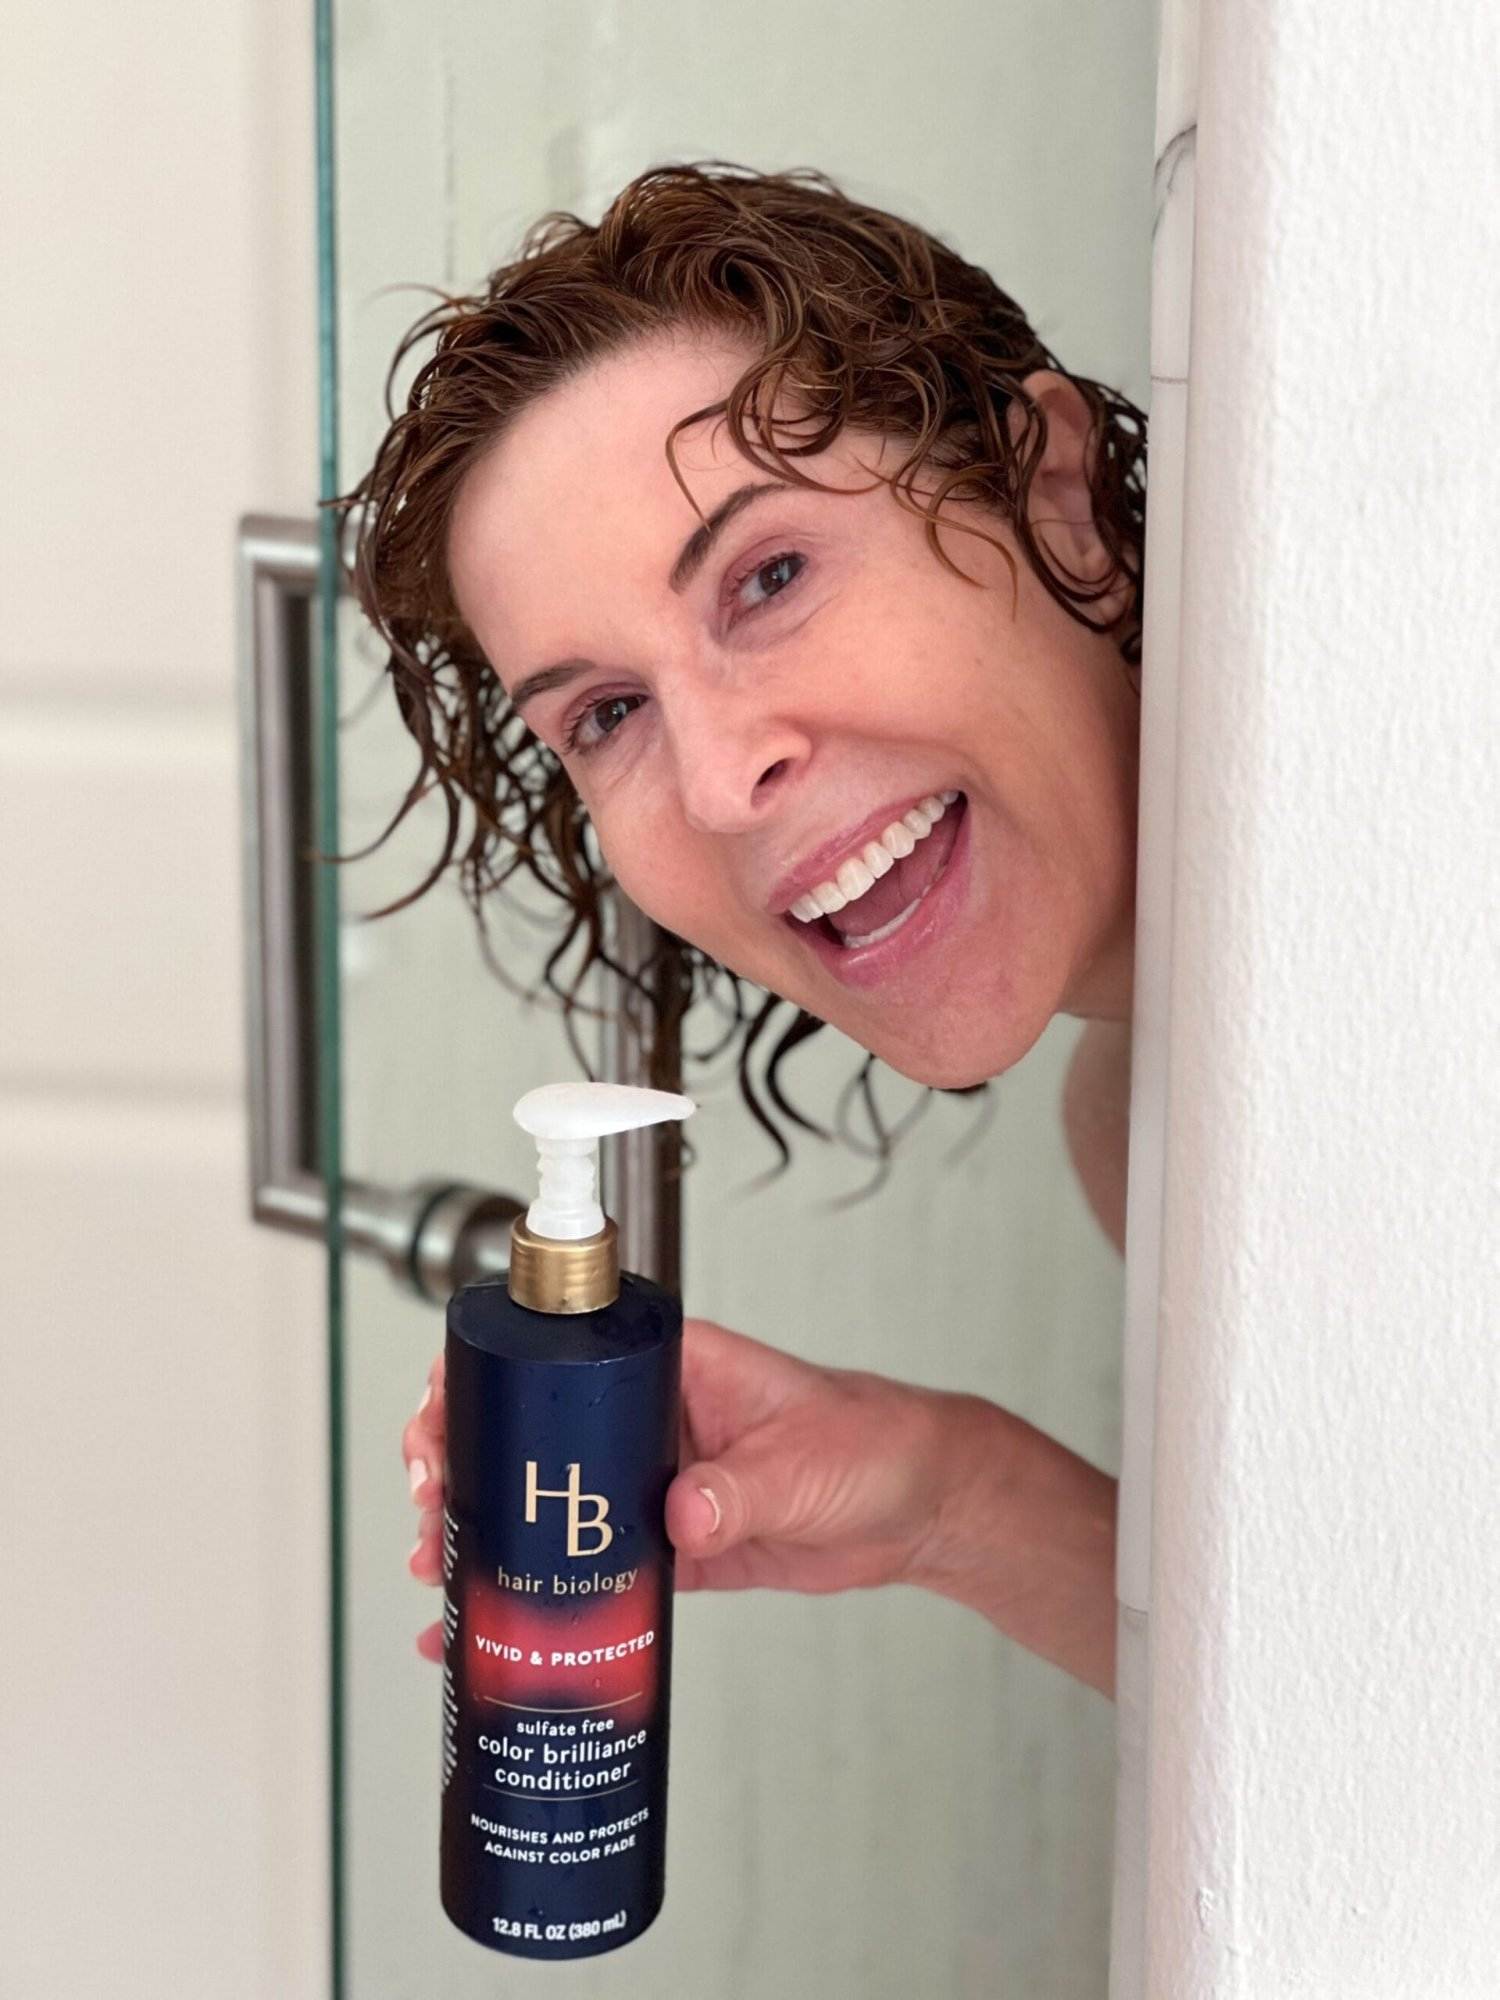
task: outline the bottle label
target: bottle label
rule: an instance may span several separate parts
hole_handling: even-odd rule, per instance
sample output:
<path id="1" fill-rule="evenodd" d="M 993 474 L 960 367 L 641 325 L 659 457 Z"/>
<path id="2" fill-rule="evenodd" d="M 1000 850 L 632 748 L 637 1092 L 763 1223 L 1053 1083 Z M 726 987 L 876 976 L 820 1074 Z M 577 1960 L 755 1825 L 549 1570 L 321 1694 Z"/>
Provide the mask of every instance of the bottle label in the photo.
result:
<path id="1" fill-rule="evenodd" d="M 650 1922 L 661 1902 L 666 1794 L 666 1663 L 670 1647 L 670 1569 L 577 1461 L 559 1467 L 528 1459 L 518 1469 L 517 1514 L 528 1533 L 505 1537 L 503 1558 L 485 1547 L 478 1525 L 449 1509 L 444 1518 L 445 1636 L 443 1779 L 443 1868 L 445 1904 L 464 1929 L 503 1949 L 562 1956 L 625 1942 Z"/>

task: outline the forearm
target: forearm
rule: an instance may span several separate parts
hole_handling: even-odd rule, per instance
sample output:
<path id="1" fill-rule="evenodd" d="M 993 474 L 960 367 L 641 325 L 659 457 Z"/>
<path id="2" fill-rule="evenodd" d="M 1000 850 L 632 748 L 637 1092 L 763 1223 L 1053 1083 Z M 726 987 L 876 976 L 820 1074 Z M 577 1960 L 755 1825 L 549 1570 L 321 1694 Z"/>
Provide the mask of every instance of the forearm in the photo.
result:
<path id="1" fill-rule="evenodd" d="M 1022 1419 L 978 1397 L 943 1397 L 943 1478 L 935 1524 L 912 1571 L 911 1581 L 975 1609 L 1008 1636 L 1111 1698 L 1114 1694 L 1116 1481 Z"/>

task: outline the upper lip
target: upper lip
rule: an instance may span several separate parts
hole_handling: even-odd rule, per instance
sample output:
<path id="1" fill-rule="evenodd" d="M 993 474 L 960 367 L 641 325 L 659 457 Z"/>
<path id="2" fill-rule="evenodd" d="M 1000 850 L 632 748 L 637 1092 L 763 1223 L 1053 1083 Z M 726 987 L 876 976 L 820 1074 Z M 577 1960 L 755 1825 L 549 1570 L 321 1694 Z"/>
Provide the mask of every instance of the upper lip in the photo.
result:
<path id="1" fill-rule="evenodd" d="M 884 830 L 927 797 L 937 793 L 942 787 L 932 786 L 912 793 L 900 801 L 877 809 L 812 850 L 790 871 L 778 881 L 769 898 L 767 907 L 773 916 L 785 914 L 799 898 L 823 882 L 833 879 L 839 866 L 845 861 L 859 855 L 870 842 L 879 839 Z"/>

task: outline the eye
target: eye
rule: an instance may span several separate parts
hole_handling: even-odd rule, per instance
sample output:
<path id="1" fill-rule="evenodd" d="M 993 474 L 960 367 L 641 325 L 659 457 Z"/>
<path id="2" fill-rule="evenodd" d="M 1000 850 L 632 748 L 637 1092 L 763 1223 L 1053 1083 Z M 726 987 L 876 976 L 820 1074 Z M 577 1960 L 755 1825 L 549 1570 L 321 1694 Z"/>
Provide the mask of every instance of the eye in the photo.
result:
<path id="1" fill-rule="evenodd" d="M 637 695 L 615 695 L 592 702 L 582 709 L 564 731 L 564 748 L 586 754 L 597 747 L 618 730 L 628 716 L 645 698 Z"/>
<path id="2" fill-rule="evenodd" d="M 797 551 L 785 551 L 759 563 L 736 579 L 731 594 L 736 603 L 743 603 L 742 593 L 746 585 L 753 584 L 764 588 L 764 595 L 747 606 L 746 615 L 758 610 L 766 602 L 788 589 L 806 565 L 806 558 Z"/>

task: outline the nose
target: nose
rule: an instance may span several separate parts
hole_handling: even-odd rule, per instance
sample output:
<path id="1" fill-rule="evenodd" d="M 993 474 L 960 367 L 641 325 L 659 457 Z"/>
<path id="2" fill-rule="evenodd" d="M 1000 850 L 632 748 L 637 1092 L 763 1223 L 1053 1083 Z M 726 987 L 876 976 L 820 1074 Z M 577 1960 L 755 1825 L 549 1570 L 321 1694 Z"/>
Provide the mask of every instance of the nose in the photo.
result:
<path id="1" fill-rule="evenodd" d="M 679 689 L 667 721 L 685 817 L 696 830 L 724 833 L 752 831 L 770 817 L 811 754 L 809 736 L 787 717 L 768 711 L 754 688 L 739 690 L 700 686 L 689 692 Z"/>

